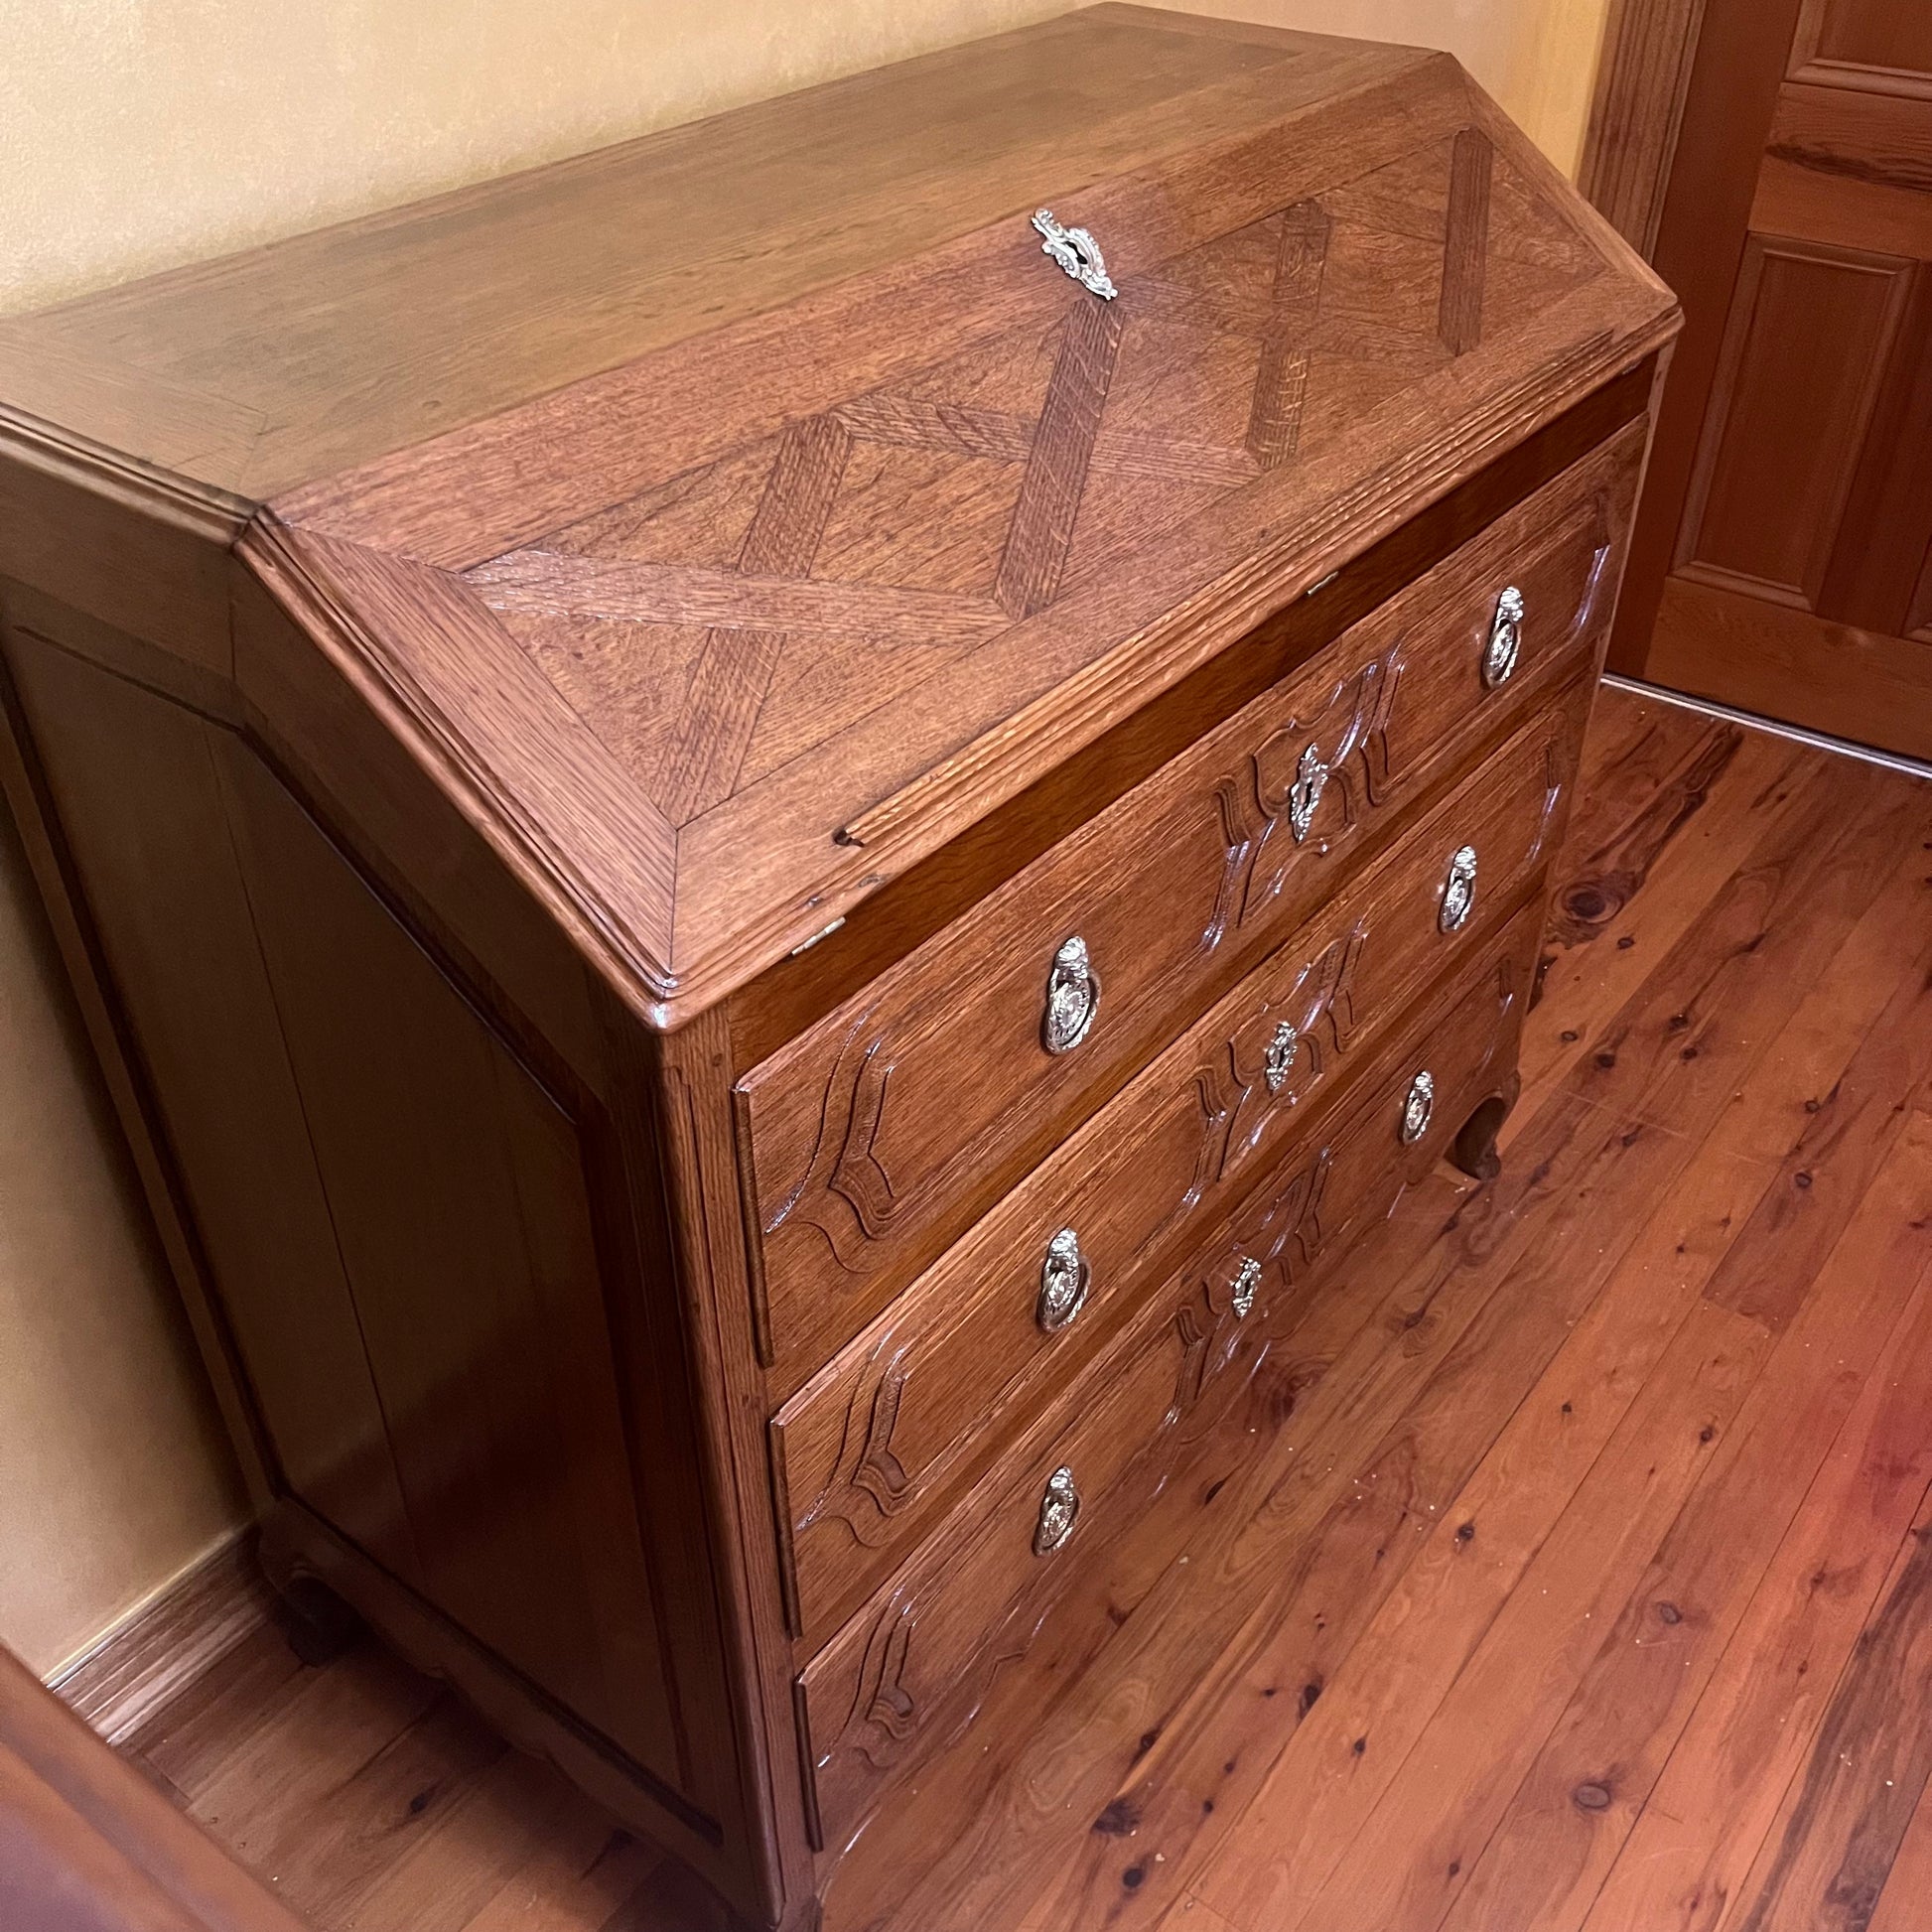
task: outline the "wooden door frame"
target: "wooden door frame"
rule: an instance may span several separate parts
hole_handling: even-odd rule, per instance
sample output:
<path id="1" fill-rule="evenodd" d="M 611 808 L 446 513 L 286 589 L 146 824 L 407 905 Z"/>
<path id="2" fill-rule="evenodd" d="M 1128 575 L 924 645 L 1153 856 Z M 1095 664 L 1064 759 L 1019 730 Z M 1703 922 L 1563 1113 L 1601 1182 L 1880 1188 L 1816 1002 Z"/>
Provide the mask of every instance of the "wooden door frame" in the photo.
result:
<path id="1" fill-rule="evenodd" d="M 1653 252 L 1706 11 L 1706 0 L 1611 0 L 1578 184 L 1583 194 L 1647 260 Z"/>
<path id="2" fill-rule="evenodd" d="M 1686 318 L 1664 395 L 1609 652 L 1610 668 L 1629 677 L 1645 677 L 1652 635 L 1672 563 L 1748 227 L 1759 165 L 1802 0 L 1618 0 L 1611 17 L 1584 168 L 1585 192 L 1616 222 L 1678 293 Z"/>

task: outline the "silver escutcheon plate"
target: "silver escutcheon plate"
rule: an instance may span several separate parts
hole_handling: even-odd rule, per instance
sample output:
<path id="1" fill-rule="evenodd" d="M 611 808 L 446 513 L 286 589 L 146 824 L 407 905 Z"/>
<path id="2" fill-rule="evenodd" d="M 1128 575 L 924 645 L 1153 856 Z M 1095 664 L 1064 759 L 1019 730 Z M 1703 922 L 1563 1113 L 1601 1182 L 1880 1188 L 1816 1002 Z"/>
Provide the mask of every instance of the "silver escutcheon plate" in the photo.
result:
<path id="1" fill-rule="evenodd" d="M 1290 792 L 1289 804 L 1291 832 L 1297 844 L 1306 840 L 1330 773 L 1330 767 L 1322 758 L 1316 745 L 1311 742 L 1302 754 Z"/>
<path id="2" fill-rule="evenodd" d="M 1401 1141 L 1407 1146 L 1419 1141 L 1428 1128 L 1433 1114 L 1435 1084 L 1432 1072 L 1425 1069 L 1416 1074 L 1405 1097 L 1400 1126 Z"/>
<path id="3" fill-rule="evenodd" d="M 1091 1268 L 1081 1253 L 1076 1231 L 1066 1227 L 1053 1236 L 1048 1245 L 1040 1273 L 1040 1290 L 1036 1311 L 1037 1325 L 1049 1334 L 1068 1326 L 1081 1312 L 1090 1286 Z"/>
<path id="4" fill-rule="evenodd" d="M 1057 950 L 1047 981 L 1041 1029 L 1041 1041 L 1048 1054 L 1068 1052 L 1084 1039 L 1096 1015 L 1101 986 L 1083 938 L 1076 934 L 1066 939 Z"/>
<path id="5" fill-rule="evenodd" d="M 1270 1094 L 1279 1093 L 1293 1068 L 1299 1051 L 1299 1033 L 1292 1023 L 1283 1020 L 1278 1026 L 1267 1047 L 1264 1059 L 1264 1075 Z"/>
<path id="6" fill-rule="evenodd" d="M 1102 300 L 1113 300 L 1119 292 L 1108 273 L 1100 247 L 1086 227 L 1064 227 L 1048 208 L 1040 207 L 1032 216 L 1032 225 L 1042 236 L 1042 250 L 1070 277 Z"/>
<path id="7" fill-rule="evenodd" d="M 1452 933 L 1461 928 L 1468 918 L 1473 906 L 1478 855 L 1472 846 L 1463 845 L 1452 854 L 1443 891 L 1439 918 L 1440 929 L 1445 933 Z"/>
<path id="8" fill-rule="evenodd" d="M 1508 680 L 1515 668 L 1520 654 L 1521 630 L 1526 612 L 1525 600 L 1519 588 L 1510 585 L 1499 596 L 1481 664 L 1481 674 L 1485 688 L 1493 689 Z"/>
<path id="9" fill-rule="evenodd" d="M 1071 1536 L 1080 1507 L 1080 1498 L 1070 1466 L 1062 1465 L 1049 1476 L 1044 1489 L 1033 1543 L 1035 1554 L 1043 1556 L 1061 1547 Z"/>
<path id="10" fill-rule="evenodd" d="M 1262 1262 L 1251 1257 L 1244 1258 L 1234 1279 L 1230 1301 L 1237 1318 L 1245 1319 L 1254 1306 L 1263 1271 Z"/>

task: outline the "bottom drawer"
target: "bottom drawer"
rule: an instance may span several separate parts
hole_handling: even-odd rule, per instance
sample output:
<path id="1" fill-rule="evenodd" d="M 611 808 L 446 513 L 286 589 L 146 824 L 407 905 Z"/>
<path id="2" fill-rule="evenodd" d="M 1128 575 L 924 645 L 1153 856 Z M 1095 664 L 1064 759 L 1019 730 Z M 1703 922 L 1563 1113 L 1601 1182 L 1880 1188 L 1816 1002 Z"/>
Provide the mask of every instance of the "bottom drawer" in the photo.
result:
<path id="1" fill-rule="evenodd" d="M 1129 1470 L 1168 1469 L 1216 1422 L 1285 1304 L 1435 1162 L 1479 1105 L 1512 1094 L 1518 1035 L 1541 936 L 1543 901 L 1538 895 L 1503 925 L 1479 957 L 1420 1010 L 1415 1024 L 1372 1063 L 1184 1267 L 1149 1298 L 1146 1309 L 881 1590 L 808 1664 L 797 1685 L 812 1806 L 821 1845 L 846 1843 L 892 1775 L 969 1722 L 988 1670 L 1027 1649 L 1069 1562 L 1130 1518 L 1146 1482 L 1121 1480 Z"/>

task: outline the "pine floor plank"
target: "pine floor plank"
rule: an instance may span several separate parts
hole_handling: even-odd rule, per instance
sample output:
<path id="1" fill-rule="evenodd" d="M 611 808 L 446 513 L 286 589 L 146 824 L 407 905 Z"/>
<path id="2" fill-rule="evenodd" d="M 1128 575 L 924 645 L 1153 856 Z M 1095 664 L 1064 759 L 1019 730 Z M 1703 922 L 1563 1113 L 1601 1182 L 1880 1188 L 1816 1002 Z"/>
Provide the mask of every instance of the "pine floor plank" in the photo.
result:
<path id="1" fill-rule="evenodd" d="M 1240 1925 L 1311 1925 L 1325 1932 L 1414 1932 L 1440 1924 L 1456 1892 L 1615 1607 L 1632 1588 L 1659 1537 L 1711 1459 L 1770 1350 L 1766 1331 L 1725 1310 L 1701 1303 L 1692 1312 L 1585 1483 L 1400 1765 L 1352 1843 L 1311 1898 L 1270 1901 L 1280 1916 L 1262 1915 L 1247 1901 L 1232 1914 Z M 1228 1903 L 1211 1884 L 1201 1892 L 1224 1911 Z M 1377 1748 L 1376 1738 L 1363 1738 L 1362 1755 Z"/>
<path id="2" fill-rule="evenodd" d="M 504 1900 L 505 1891 L 519 1872 L 527 1873 L 541 1847 L 583 1835 L 584 1808 L 552 1768 L 519 1753 L 502 1751 L 472 1776 L 459 1778 L 449 1798 L 423 1787 L 404 1801 L 411 1843 L 362 1883 L 351 1910 L 339 1892 L 336 1903 L 320 1916 L 353 1922 L 357 1932 L 465 1932 Z M 598 1857 L 613 1835 L 607 1826 L 595 1833 L 596 1845 L 575 1847 L 572 1863 L 583 1864 Z M 370 1807 L 379 1829 L 394 1819 L 392 1807 L 381 1803 Z M 437 1812 L 425 1830 L 418 1820 L 432 1804 Z"/>
<path id="3" fill-rule="evenodd" d="M 1805 1096 L 1831 1090 L 1874 1021 L 1872 1001 L 1884 997 L 1887 977 L 1870 971 L 1874 941 L 1896 946 L 1898 969 L 1917 964 L 1932 931 L 1899 917 L 1904 907 L 1881 893 L 1834 963 L 1848 972 L 1829 971 L 1726 1105 L 1694 1164 L 1684 1167 L 1610 1287 L 1549 1375 L 1575 1379 L 1574 1362 L 1587 1361 L 1593 1327 L 1640 1336 L 1647 1301 L 1666 1319 L 1703 1287 L 1771 1181 L 1784 1142 L 1809 1124 Z M 1271 1800 L 1241 1818 L 1241 1844 L 1230 1863 L 1244 1868 L 1244 1888 L 1264 1896 L 1269 1888 L 1255 1867 L 1300 1868 L 1303 1884 L 1332 1862 L 1378 1787 L 1375 1768 L 1347 1756 L 1350 1743 L 1378 1722 L 1419 1724 L 1441 1692 L 1440 1673 L 1459 1666 L 1458 1631 L 1480 1632 L 1511 1580 L 1505 1559 L 1512 1545 L 1487 1494 L 1479 1487 L 1457 1498 L 1452 1515 L 1487 1527 L 1481 1545 L 1504 1573 L 1483 1588 L 1478 1565 L 1457 1568 L 1460 1607 L 1420 1595 L 1430 1571 L 1396 1590 L 1388 1617 L 1405 1617 L 1411 1639 L 1374 1631 L 1353 1656 L 1291 1749 Z M 1232 1825 L 1229 1789 L 1215 1794 L 1218 1810 L 1195 1836 L 1196 1848 L 1223 1839 Z M 1589 1408 L 1580 1401 L 1566 1419 L 1565 1445 L 1574 1449 L 1586 1432 Z M 1606 1358 L 1625 1379 L 1647 1360 L 1640 1347 L 1619 1358 L 1611 1342 Z M 1329 1751 L 1334 1767 L 1325 1784 L 1314 1778 L 1304 1751 Z M 1238 1909 L 1185 1864 L 1177 1883 L 1197 1883 L 1226 1910 Z M 1534 1464 L 1537 1482 L 1549 1482 L 1560 1462 Z M 1272 1925 L 1282 1909 L 1273 1899 L 1258 1918 Z M 1546 1265 L 1569 1245 L 1562 1236 L 1546 1252 Z M 1518 1537 L 1533 1537 L 1533 1513 L 1519 1525 Z M 1351 1706 L 1347 1689 L 1366 1680 L 1366 1689 Z M 1508 1495 L 1509 1505 L 1521 1509 L 1531 1496 Z M 1514 1447 L 1507 1435 L 1497 1449 L 1506 1455 Z M 1527 1407 L 1549 1399 L 1541 1387 Z"/>
<path id="4" fill-rule="evenodd" d="M 1865 1932 L 1921 1932 L 1932 1915 L 1932 1788 L 1925 1793 L 1887 1876 L 1879 1902 Z"/>
<path id="5" fill-rule="evenodd" d="M 507 1746 L 450 1693 L 438 1692 L 420 1717 L 394 1735 L 375 1740 L 352 1762 L 310 1759 L 299 1805 L 256 1782 L 269 1739 L 258 1740 L 255 1752 L 209 1787 L 192 1807 L 207 1826 L 233 1839 L 295 1908 L 326 1925 L 361 1923 L 362 1909 L 421 1843 L 439 1833 L 452 1807 L 507 1751 Z"/>
<path id="6" fill-rule="evenodd" d="M 1615 794 L 1624 808 L 1591 839 L 1600 822 L 1587 792 L 1581 803 L 1560 863 L 1551 930 L 1546 937 L 1537 1001 L 1526 1022 L 1520 1062 L 1524 1085 L 1518 1120 L 1533 1113 L 1593 1044 L 1596 1035 L 1687 932 L 1765 835 L 1769 817 L 1783 808 L 1807 761 L 1790 747 L 1763 734 L 1744 734 L 1740 746 L 1722 736 L 1702 741 L 1683 769 L 1665 775 L 1672 788 L 1665 796 Z"/>
<path id="7" fill-rule="evenodd" d="M 1912 1222 L 1932 1215 L 1932 1136 L 1908 1137 L 1867 1193 L 1860 1216 L 1836 1248 L 1711 1468 L 1673 1525 L 1611 1628 L 1443 1924 L 1450 1932 L 1516 1924 L 1572 1932 L 1581 1922 L 1807 1490 L 1868 1382 L 1901 1326 L 1920 1341 L 1923 1327 L 1904 1320 L 1912 1305 L 1932 1297 L 1932 1259 Z"/>
<path id="8" fill-rule="evenodd" d="M 1824 1708 L 1932 1480 L 1932 1301 L 1922 1291 L 1916 1310 L 1871 1379 L 1733 1633 L 1585 1920 L 1586 1932 L 1706 1932 L 1741 1883 L 1823 1717 Z"/>
<path id="9" fill-rule="evenodd" d="M 1718 1922 L 1717 1932 L 1864 1932 L 1932 1778 L 1932 1725 L 1926 1722 L 1926 1688 L 1932 1684 L 1932 1526 L 1922 1518 L 1905 1540 L 1876 1606 L 1838 1680 L 1816 1735 L 1744 1883 Z"/>
<path id="10" fill-rule="evenodd" d="M 580 1932 L 580 1928 L 611 1926 L 628 1908 L 641 1908 L 646 1887 L 664 1890 L 664 1853 L 616 1829 L 599 1809 L 567 1792 L 551 1811 L 548 1827 L 489 1900 L 464 1924 L 463 1932 Z"/>
<path id="11" fill-rule="evenodd" d="M 273 1621 L 261 1624 L 221 1659 L 220 1667 L 194 1679 L 153 1712 L 122 1745 L 137 1762 L 192 1801 L 217 1769 L 319 1674 L 303 1664 Z"/>

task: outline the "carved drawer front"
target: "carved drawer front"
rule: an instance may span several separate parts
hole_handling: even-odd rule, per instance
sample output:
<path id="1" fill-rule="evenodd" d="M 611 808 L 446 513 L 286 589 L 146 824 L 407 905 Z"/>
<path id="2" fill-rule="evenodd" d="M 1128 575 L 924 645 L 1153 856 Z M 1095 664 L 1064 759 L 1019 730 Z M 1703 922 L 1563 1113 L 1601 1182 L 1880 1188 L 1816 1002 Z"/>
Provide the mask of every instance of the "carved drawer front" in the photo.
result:
<path id="1" fill-rule="evenodd" d="M 778 1396 L 788 1395 L 1075 1123 L 1321 903 L 1397 829 L 1401 808 L 1585 657 L 1606 619 L 1641 438 L 1620 437 L 1526 501 L 746 1076 L 740 1087 L 761 1247 L 764 1342 Z"/>
<path id="2" fill-rule="evenodd" d="M 1127 1526 L 1210 1431 L 1243 1425 L 1229 1414 L 1271 1349 L 1292 1327 L 1323 1266 L 1429 1169 L 1478 1103 L 1510 1087 L 1522 1009 L 1532 984 L 1543 910 L 1534 900 L 1517 911 L 1412 1027 L 1368 1065 L 1326 1122 L 1295 1140 L 1246 1202 L 1207 1231 L 1191 1262 L 1168 1275 L 1121 1335 L 1057 1400 L 1000 1465 L 803 1670 L 799 1687 L 820 1845 L 846 1845 L 891 1778 L 939 1743 L 960 1737 L 996 1672 L 1019 1665 L 1058 1596 L 1107 1560 L 1108 1541 Z M 1419 1134 L 1405 1138 L 1410 1097 L 1422 1073 L 1430 1073 L 1436 1102 Z"/>
<path id="3" fill-rule="evenodd" d="M 1582 731 L 1589 686 L 1581 680 L 1436 806 L 1354 885 L 1318 912 L 984 1217 L 783 1408 L 771 1428 L 796 1633 L 815 1642 L 879 1585 L 947 1504 L 1024 1424 L 1039 1384 L 1062 1381 L 1128 1313 L 1156 1269 L 1251 1184 L 1263 1161 L 1320 1111 L 1339 1070 L 1355 1065 L 1424 987 L 1480 939 L 1542 863 Z"/>

